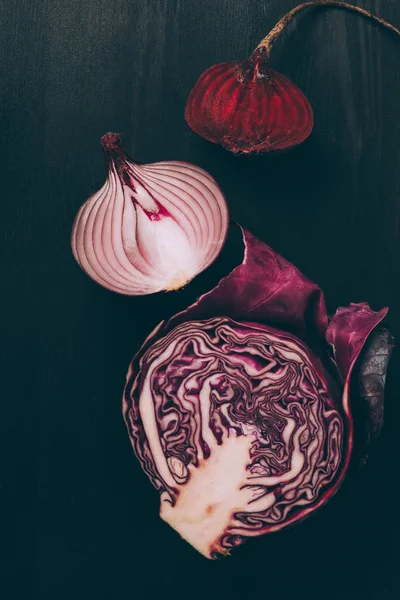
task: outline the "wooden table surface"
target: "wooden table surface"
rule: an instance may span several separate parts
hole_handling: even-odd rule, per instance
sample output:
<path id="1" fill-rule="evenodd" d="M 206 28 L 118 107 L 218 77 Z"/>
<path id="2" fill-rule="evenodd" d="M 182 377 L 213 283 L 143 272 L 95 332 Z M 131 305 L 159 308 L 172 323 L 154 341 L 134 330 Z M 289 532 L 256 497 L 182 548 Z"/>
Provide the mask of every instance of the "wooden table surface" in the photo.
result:
<path id="1" fill-rule="evenodd" d="M 141 162 L 175 159 L 191 161 L 211 172 L 226 193 L 232 216 L 290 260 L 324 289 L 329 310 L 353 301 L 368 301 L 374 309 L 390 306 L 388 324 L 395 337 L 400 338 L 400 38 L 365 19 L 333 8 L 305 11 L 279 39 L 270 63 L 304 89 L 315 110 L 315 130 L 307 142 L 292 152 L 274 157 L 236 157 L 194 135 L 182 116 L 188 93 L 202 71 L 214 63 L 246 57 L 277 20 L 296 3 L 288 0 L 2 0 L 0 25 L 2 221 L 3 301 L 1 335 L 3 377 L 1 494 L 5 504 L 7 546 L 4 566 L 12 587 L 3 599 L 78 600 L 118 600 L 145 597 L 183 598 L 352 599 L 392 599 L 400 597 L 399 544 L 399 353 L 394 353 L 388 378 L 385 429 L 368 466 L 319 513 L 289 531 L 252 540 L 226 561 L 207 562 L 158 519 L 158 498 L 133 455 L 121 414 L 121 396 L 127 366 L 138 345 L 159 319 L 183 306 L 189 292 L 141 298 L 120 297 L 99 287 L 83 274 L 72 257 L 69 238 L 73 219 L 82 202 L 102 185 L 106 174 L 99 138 L 108 131 L 122 132 L 130 154 Z M 399 0 L 357 0 L 359 4 L 400 26 Z"/>

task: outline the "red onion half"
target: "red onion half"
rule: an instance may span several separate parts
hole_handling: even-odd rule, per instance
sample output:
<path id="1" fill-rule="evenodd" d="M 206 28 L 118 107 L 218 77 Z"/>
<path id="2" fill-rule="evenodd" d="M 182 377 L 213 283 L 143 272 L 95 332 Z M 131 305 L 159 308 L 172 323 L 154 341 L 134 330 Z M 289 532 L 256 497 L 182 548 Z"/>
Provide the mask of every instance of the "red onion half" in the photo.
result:
<path id="1" fill-rule="evenodd" d="M 78 213 L 73 226 L 72 239 L 72 249 L 75 258 L 85 272 L 99 284 L 115 292 L 128 295 L 141 295 L 180 288 L 205 269 L 216 259 L 225 241 L 228 225 L 228 212 L 224 195 L 215 181 L 207 172 L 189 163 L 173 161 L 145 165 L 136 163 L 123 152 L 120 134 L 108 133 L 101 140 L 108 162 L 108 177 L 103 187 L 85 202 Z"/>
<path id="2" fill-rule="evenodd" d="M 341 308 L 328 320 L 322 291 L 264 243 L 244 230 L 245 257 L 242 264 L 237 267 L 212 290 L 187 309 L 157 327 L 132 362 L 128 373 L 123 402 L 124 416 L 134 450 L 145 472 L 160 493 L 160 516 L 207 559 L 224 555 L 247 538 L 279 530 L 308 516 L 325 503 L 336 492 L 348 469 L 354 446 L 353 405 L 358 398 L 350 398 L 350 383 L 355 364 L 370 335 L 387 313 L 387 308 L 375 313 L 365 302 Z M 373 356 L 365 372 L 376 381 L 383 382 L 391 347 L 387 336 L 375 349 L 375 354 L 385 358 L 384 364 Z M 374 388 L 370 378 L 368 390 L 373 405 L 382 405 L 382 388 Z"/>

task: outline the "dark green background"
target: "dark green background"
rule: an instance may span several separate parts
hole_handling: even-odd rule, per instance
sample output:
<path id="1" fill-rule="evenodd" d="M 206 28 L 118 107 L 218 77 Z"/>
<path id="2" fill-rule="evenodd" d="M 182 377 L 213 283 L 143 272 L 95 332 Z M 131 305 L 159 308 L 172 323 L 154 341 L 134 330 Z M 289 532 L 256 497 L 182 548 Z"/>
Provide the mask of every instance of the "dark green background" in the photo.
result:
<path id="1" fill-rule="evenodd" d="M 163 316 L 185 304 L 192 291 L 137 299 L 119 296 L 98 287 L 75 264 L 69 246 L 70 226 L 79 207 L 105 180 L 105 168 L 99 140 L 108 131 L 122 132 L 131 155 L 141 162 L 175 159 L 189 160 L 211 172 L 227 195 L 232 216 L 290 260 L 323 288 L 330 311 L 351 301 L 368 301 L 374 309 L 391 306 L 388 322 L 394 335 L 400 339 L 400 38 L 358 16 L 335 9 L 312 10 L 301 15 L 276 44 L 270 64 L 301 86 L 315 108 L 315 129 L 310 139 L 295 151 L 277 157 L 235 157 L 191 133 L 183 118 L 186 97 L 201 72 L 215 62 L 245 58 L 284 12 L 296 5 L 294 0 L 2 0 L 0 9 L 1 117 L 0 149 L 2 225 L 2 347 L 1 488 L 6 543 L 1 588 L 5 598 L 52 600 L 117 600 L 145 597 L 183 598 L 350 599 L 392 599 L 400 596 L 399 549 L 399 406 L 400 362 L 395 352 L 388 380 L 386 425 L 380 442 L 366 469 L 354 477 L 322 511 L 294 529 L 250 541 L 227 561 L 207 562 L 158 519 L 158 497 L 142 473 L 132 452 L 121 414 L 120 401 L 127 366 L 140 341 Z M 400 25 L 399 0 L 358 0 L 359 4 Z"/>

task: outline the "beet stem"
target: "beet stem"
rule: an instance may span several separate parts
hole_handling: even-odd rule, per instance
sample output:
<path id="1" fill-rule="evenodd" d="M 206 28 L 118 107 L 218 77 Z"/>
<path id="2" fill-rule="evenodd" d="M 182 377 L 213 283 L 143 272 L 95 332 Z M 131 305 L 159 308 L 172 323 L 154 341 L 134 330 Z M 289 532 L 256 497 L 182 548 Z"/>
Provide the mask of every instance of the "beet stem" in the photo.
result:
<path id="1" fill-rule="evenodd" d="M 362 15 L 378 23 L 384 27 L 400 35 L 400 30 L 386 20 L 375 15 L 371 12 L 360 7 L 349 4 L 346 2 L 331 0 L 312 0 L 301 4 L 291 10 L 283 17 L 279 21 L 275 26 L 259 44 L 256 48 L 265 47 L 268 58 L 270 55 L 273 45 L 281 33 L 292 20 L 298 12 L 306 8 L 313 7 L 327 7 L 340 8 L 352 11 Z"/>

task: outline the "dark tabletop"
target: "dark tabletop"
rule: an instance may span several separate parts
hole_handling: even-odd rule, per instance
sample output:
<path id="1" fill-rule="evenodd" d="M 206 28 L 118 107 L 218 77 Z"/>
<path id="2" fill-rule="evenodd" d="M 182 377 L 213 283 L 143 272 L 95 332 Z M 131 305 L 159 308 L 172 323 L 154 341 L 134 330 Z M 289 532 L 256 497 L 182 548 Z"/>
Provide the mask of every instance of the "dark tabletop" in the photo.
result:
<path id="1" fill-rule="evenodd" d="M 99 287 L 80 270 L 71 255 L 69 238 L 73 219 L 82 202 L 102 185 L 106 174 L 99 138 L 108 131 L 122 132 L 130 155 L 142 162 L 174 159 L 191 161 L 211 172 L 226 193 L 232 217 L 270 244 L 323 288 L 330 312 L 351 301 L 368 301 L 373 308 L 391 307 L 387 323 L 395 337 L 400 338 L 400 38 L 362 18 L 333 8 L 304 12 L 277 42 L 270 64 L 301 86 L 315 109 L 315 130 L 307 142 L 292 152 L 278 156 L 236 157 L 194 135 L 182 116 L 188 94 L 202 70 L 217 62 L 245 58 L 283 13 L 296 4 L 290 0 L 2 0 L 0 21 L 1 195 L 3 234 L 1 357 L 2 372 L 1 495 L 5 505 L 5 575 L 0 586 L 5 598 L 52 600 L 116 600 L 145 597 L 183 598 L 350 599 L 392 599 L 400 596 L 398 493 L 400 356 L 395 351 L 388 378 L 385 428 L 369 464 L 327 506 L 302 524 L 280 534 L 253 539 L 225 561 L 206 561 L 158 519 L 158 498 L 133 455 L 121 414 L 121 397 L 127 366 L 139 343 L 160 319 L 186 303 L 185 293 L 138 298 L 121 297 Z M 358 0 L 360 4 L 400 26 L 399 0 Z"/>

